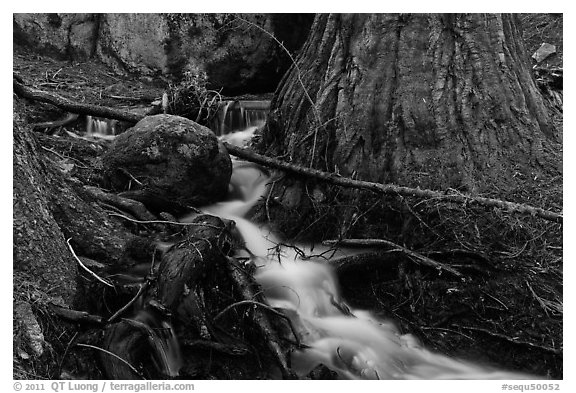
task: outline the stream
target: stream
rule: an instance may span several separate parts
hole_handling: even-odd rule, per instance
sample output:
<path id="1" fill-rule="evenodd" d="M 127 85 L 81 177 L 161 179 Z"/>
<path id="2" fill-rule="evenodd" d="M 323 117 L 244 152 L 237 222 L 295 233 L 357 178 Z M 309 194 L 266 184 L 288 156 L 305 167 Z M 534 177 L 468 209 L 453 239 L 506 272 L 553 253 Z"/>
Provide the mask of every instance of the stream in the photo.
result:
<path id="1" fill-rule="evenodd" d="M 336 372 L 341 379 L 536 379 L 532 376 L 493 369 L 426 350 L 412 334 L 402 334 L 393 321 L 380 319 L 369 311 L 350 308 L 342 297 L 336 276 L 329 262 L 367 250 L 331 248 L 322 245 L 288 244 L 265 226 L 250 222 L 245 216 L 266 193 L 270 176 L 266 170 L 253 163 L 233 159 L 233 171 L 230 183 L 228 200 L 201 208 L 204 212 L 234 221 L 245 243 L 245 249 L 238 250 L 236 256 L 256 266 L 255 278 L 262 288 L 269 305 L 280 310 L 289 317 L 306 349 L 293 352 L 291 356 L 292 368 L 302 378 L 321 364 Z M 237 146 L 245 146 L 266 117 L 260 113 L 267 110 L 268 101 L 260 105 L 250 101 L 247 105 L 230 102 L 223 106 L 215 131 L 220 139 Z M 173 333 L 167 338 L 160 338 L 158 366 L 167 375 L 176 377 L 182 362 L 178 343 Z M 113 124 L 102 119 L 88 118 L 88 134 L 114 135 Z M 140 311 L 135 319 L 152 327 L 155 323 L 154 317 Z M 179 218 L 184 223 L 192 221 L 197 213 Z M 166 330 L 172 331 L 171 326 L 161 326 Z"/>
<path id="2" fill-rule="evenodd" d="M 336 372 L 341 379 L 525 379 L 529 376 L 491 369 L 435 353 L 424 348 L 413 335 L 400 333 L 393 321 L 380 319 L 368 311 L 349 308 L 341 296 L 336 276 L 329 265 L 329 261 L 363 251 L 356 249 L 332 249 L 321 245 L 287 244 L 265 226 L 250 222 L 246 217 L 251 208 L 266 194 L 269 176 L 259 165 L 234 159 L 230 187 L 230 197 L 228 201 L 216 203 L 203 208 L 204 212 L 234 221 L 249 251 L 239 250 L 238 255 L 256 266 L 255 278 L 262 287 L 269 305 L 282 310 L 291 319 L 302 343 L 310 348 L 292 353 L 292 367 L 299 376 L 304 376 L 321 364 Z M 249 127 L 244 130 L 222 136 L 227 142 L 242 146 L 249 140 L 257 127 Z M 195 215 L 181 218 L 182 222 L 190 222 Z"/>

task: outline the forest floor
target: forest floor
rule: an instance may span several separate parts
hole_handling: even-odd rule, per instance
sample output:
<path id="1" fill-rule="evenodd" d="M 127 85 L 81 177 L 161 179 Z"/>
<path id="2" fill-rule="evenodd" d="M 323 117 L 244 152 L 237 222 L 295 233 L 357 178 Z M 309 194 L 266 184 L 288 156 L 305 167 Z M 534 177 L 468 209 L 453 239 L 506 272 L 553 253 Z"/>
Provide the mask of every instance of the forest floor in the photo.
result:
<path id="1" fill-rule="evenodd" d="M 480 214 L 466 218 L 476 220 L 480 228 L 491 227 L 493 244 L 485 244 L 483 250 L 475 244 L 474 254 L 460 256 L 462 269 L 467 272 L 469 279 L 465 282 L 453 280 L 449 277 L 412 271 L 413 275 L 404 280 L 382 274 L 376 276 L 370 271 L 356 271 L 355 279 L 343 280 L 342 285 L 345 295 L 353 305 L 373 310 L 380 316 L 396 320 L 403 331 L 414 333 L 428 346 L 439 352 L 509 370 L 517 370 L 555 379 L 563 378 L 563 312 L 562 225 L 542 222 L 535 218 L 520 218 L 502 224 L 509 217 L 501 217 L 501 222 L 479 223 L 484 220 L 492 220 L 494 216 Z M 126 76 L 117 75 L 104 65 L 93 62 L 74 62 L 58 60 L 32 53 L 23 48 L 15 48 L 13 56 L 13 70 L 30 86 L 67 97 L 76 101 L 117 108 L 145 110 L 151 102 L 160 99 L 168 81 L 161 78 Z M 562 17 L 546 14 L 522 14 L 528 53 L 532 53 L 544 42 L 556 45 L 559 52 L 540 65 L 544 68 L 561 68 L 563 56 L 562 45 Z M 516 198 L 544 208 L 562 208 L 562 180 L 560 176 L 544 190 L 527 185 Z M 63 118 L 67 114 L 47 104 L 30 104 L 21 115 L 30 124 Z M 15 342 L 14 378 L 59 378 L 46 371 L 27 369 Z M 464 244 L 474 243 L 474 222 L 468 221 L 462 233 L 473 239 L 463 239 Z M 29 298 L 27 285 L 15 284 L 14 299 Z M 84 132 L 85 122 L 80 120 L 67 129 L 77 133 Z M 456 226 L 460 212 L 456 211 L 454 221 Z M 64 134 L 53 138 L 67 138 Z M 14 336 L 17 342 L 18 335 L 16 330 Z"/>

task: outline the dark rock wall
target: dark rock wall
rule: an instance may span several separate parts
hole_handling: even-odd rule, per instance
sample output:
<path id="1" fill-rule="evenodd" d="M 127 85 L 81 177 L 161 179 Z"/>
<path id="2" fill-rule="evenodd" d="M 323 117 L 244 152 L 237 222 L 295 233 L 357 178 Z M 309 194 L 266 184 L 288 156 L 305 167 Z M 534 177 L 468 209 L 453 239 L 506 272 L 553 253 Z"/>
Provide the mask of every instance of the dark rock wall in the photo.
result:
<path id="1" fill-rule="evenodd" d="M 122 14 L 13 14 L 14 44 L 54 56 L 73 60 L 98 59 L 112 67 L 119 73 L 132 73 L 154 76 L 162 75 L 175 80 L 181 79 L 186 71 L 195 74 L 207 72 L 209 87 L 216 89 L 224 87 L 223 94 L 257 93 L 273 91 L 280 79 L 291 63 L 289 57 L 273 38 L 254 25 L 272 33 L 294 56 L 306 39 L 313 19 L 313 14 L 146 14 L 126 13 Z"/>

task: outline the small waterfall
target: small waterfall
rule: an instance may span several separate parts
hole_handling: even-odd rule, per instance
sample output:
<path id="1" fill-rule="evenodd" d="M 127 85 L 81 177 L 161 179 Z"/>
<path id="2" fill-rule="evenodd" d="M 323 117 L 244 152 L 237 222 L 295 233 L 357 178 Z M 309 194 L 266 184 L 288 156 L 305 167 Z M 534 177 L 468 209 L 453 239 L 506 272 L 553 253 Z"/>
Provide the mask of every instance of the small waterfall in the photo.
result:
<path id="1" fill-rule="evenodd" d="M 261 126 L 265 121 L 270 105 L 270 101 L 262 100 L 229 100 L 222 103 L 211 125 L 211 129 L 218 135 L 223 135 L 248 128 Z"/>
<path id="2" fill-rule="evenodd" d="M 113 139 L 114 136 L 117 135 L 118 121 L 119 120 L 96 117 L 87 114 L 86 119 L 86 135 L 104 139 Z"/>
<path id="3" fill-rule="evenodd" d="M 236 199 L 207 206 L 203 211 L 235 221 L 248 249 L 254 256 L 254 262 L 258 267 L 255 277 L 262 287 L 268 302 L 271 306 L 281 308 L 291 320 L 301 339 L 309 348 L 292 354 L 292 366 L 300 376 L 304 376 L 322 363 L 344 379 L 532 379 L 535 377 L 516 373 L 494 370 L 432 352 L 422 347 L 416 338 L 410 334 L 401 334 L 393 322 L 380 319 L 367 311 L 350 309 L 341 297 L 334 271 L 324 262 L 327 256 L 337 258 L 360 251 L 343 249 L 333 250 L 320 246 L 308 247 L 304 245 L 285 246 L 266 227 L 259 227 L 244 218 L 247 213 L 266 192 L 268 177 L 254 164 L 234 160 L 234 173 L 231 180 L 231 188 L 236 191 Z M 228 138 L 238 137 L 239 142 L 248 136 L 241 132 Z M 302 258 L 303 254 L 323 256 Z M 184 217 L 181 221 L 191 221 L 191 217 Z"/>
<path id="4" fill-rule="evenodd" d="M 144 310 L 139 310 L 132 320 L 143 325 L 147 331 L 148 335 L 146 336 L 149 344 L 153 350 L 151 354 L 157 369 L 167 376 L 174 377 L 179 376 L 179 371 L 182 365 L 182 360 L 180 346 L 172 326 L 168 321 L 161 319 L 150 311 Z"/>

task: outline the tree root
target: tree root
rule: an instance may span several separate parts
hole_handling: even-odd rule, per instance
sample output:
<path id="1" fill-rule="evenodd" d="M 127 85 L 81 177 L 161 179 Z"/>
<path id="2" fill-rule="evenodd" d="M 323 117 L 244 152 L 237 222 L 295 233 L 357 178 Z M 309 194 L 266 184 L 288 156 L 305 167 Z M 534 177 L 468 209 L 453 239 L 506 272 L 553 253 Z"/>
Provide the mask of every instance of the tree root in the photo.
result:
<path id="1" fill-rule="evenodd" d="M 161 231 L 162 227 L 157 224 L 157 217 L 152 214 L 146 207 L 144 204 L 138 201 L 116 195 L 117 194 L 108 193 L 97 187 L 89 186 L 85 186 L 84 189 L 89 195 L 98 200 L 116 207 L 128 212 L 141 221 L 146 222 L 152 225 L 154 229 Z"/>

